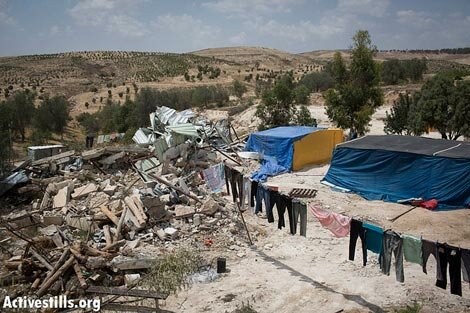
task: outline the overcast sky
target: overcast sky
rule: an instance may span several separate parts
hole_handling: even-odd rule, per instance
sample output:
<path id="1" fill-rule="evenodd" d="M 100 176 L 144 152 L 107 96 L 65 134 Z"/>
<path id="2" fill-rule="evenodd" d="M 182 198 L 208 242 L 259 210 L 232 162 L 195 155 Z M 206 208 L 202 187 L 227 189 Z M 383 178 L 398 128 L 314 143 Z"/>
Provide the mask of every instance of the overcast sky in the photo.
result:
<path id="1" fill-rule="evenodd" d="M 0 55 L 16 55 L 91 50 L 123 50 L 142 51 L 187 52 L 210 47 L 233 46 L 264 46 L 292 52 L 302 52 L 314 50 L 348 48 L 353 34 L 357 29 L 366 29 L 370 31 L 373 41 L 379 49 L 420 49 L 470 46 L 470 0 L 270 0 L 204 0 L 198 1 L 182 0 L 0 0 Z"/>

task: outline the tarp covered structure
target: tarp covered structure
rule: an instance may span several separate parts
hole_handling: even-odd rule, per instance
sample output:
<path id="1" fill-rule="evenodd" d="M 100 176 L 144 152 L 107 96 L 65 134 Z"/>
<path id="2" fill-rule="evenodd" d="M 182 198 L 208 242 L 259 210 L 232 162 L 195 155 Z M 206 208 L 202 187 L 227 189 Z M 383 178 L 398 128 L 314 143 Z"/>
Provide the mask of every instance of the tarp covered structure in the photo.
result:
<path id="1" fill-rule="evenodd" d="M 401 200 L 413 198 L 421 198 L 425 200 L 434 199 L 438 200 L 440 209 L 470 207 L 470 143 L 446 140 L 434 139 L 412 136 L 385 135 L 383 136 L 367 136 L 338 145 L 335 149 L 329 170 L 324 179 L 327 184 L 355 192 L 370 200 L 382 200 L 394 202 Z"/>
<path id="2" fill-rule="evenodd" d="M 245 151 L 251 151 L 260 153 L 264 159 L 268 159 L 269 168 L 276 169 L 276 173 L 270 173 L 274 170 L 268 170 L 262 167 L 261 171 L 267 175 L 275 175 L 284 171 L 298 170 L 309 164 L 318 164 L 326 162 L 331 159 L 333 149 L 336 144 L 342 142 L 343 138 L 342 130 L 336 129 L 327 129 L 314 127 L 300 126 L 283 126 L 250 134 L 245 147 Z"/>

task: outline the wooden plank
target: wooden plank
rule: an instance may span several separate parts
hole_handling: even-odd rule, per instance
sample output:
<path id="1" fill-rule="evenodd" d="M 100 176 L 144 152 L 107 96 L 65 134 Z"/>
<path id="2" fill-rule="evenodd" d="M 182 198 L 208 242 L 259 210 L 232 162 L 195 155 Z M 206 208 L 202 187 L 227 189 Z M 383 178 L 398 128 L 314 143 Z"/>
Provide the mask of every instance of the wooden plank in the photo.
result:
<path id="1" fill-rule="evenodd" d="M 105 304 L 105 306 L 101 308 L 102 311 L 106 311 L 115 312 L 115 311 L 126 312 L 149 313 L 159 312 L 162 313 L 174 313 L 171 311 L 142 306 L 132 305 L 127 305 L 112 303 L 108 303 L 110 304 Z"/>
<path id="2" fill-rule="evenodd" d="M 102 205 L 100 208 L 101 212 L 102 212 L 117 226 L 119 224 L 119 220 L 115 214 L 109 210 L 106 206 Z"/>
<path id="3" fill-rule="evenodd" d="M 91 293 L 109 295 L 123 296 L 136 297 L 141 297 L 155 299 L 160 299 L 164 300 L 169 296 L 166 294 L 160 293 L 148 290 L 139 290 L 135 289 L 127 290 L 122 288 L 112 287 L 93 286 L 89 286 L 86 290 L 87 293 Z"/>

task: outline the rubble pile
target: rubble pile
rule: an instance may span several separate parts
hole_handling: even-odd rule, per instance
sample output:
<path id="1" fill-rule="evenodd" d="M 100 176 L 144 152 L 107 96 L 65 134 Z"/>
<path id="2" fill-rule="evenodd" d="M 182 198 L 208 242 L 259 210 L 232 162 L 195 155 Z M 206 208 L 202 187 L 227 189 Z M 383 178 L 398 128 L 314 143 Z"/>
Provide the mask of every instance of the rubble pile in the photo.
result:
<path id="1" fill-rule="evenodd" d="M 188 110 L 179 113 L 163 106 L 150 116 L 152 128 L 138 130 L 134 138 L 138 146 L 119 146 L 90 150 L 79 153 L 72 151 L 34 161 L 26 161 L 13 171 L 12 176 L 2 182 L 4 198 L 28 194 L 22 204 L 16 203 L 10 207 L 11 213 L 1 218 L 0 247 L 4 262 L 0 277 L 1 286 L 14 286 L 17 296 L 34 294 L 38 297 L 67 293 L 70 297 L 99 292 L 99 287 L 131 287 L 154 263 L 159 254 L 180 244 L 190 244 L 205 249 L 221 247 L 236 250 L 243 245 L 243 227 L 238 215 L 240 211 L 220 193 L 213 193 L 200 171 L 220 163 L 222 159 L 230 159 L 238 163 L 242 162 L 237 155 L 238 145 L 232 141 L 230 129 L 226 121 L 212 123 Z M 235 234 L 242 234 L 237 240 Z"/>

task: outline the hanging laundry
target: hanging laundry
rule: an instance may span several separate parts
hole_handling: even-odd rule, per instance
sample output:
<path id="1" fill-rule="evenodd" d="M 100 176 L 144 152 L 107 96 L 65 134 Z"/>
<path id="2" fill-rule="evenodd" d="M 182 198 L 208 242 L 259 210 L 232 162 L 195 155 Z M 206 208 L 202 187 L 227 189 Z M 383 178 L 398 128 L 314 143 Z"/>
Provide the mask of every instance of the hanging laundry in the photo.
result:
<path id="1" fill-rule="evenodd" d="M 403 243 L 403 248 L 404 256 L 405 260 L 412 263 L 416 263 L 422 266 L 423 265 L 422 252 L 422 240 L 419 238 L 414 237 L 409 235 L 402 235 Z"/>
<path id="2" fill-rule="evenodd" d="M 400 282 L 404 282 L 403 257 L 403 241 L 399 234 L 391 230 L 386 230 L 383 234 L 382 250 L 379 256 L 379 264 L 383 274 L 390 275 L 391 262 L 392 258 L 392 252 L 395 257 L 396 280 Z"/>
<path id="3" fill-rule="evenodd" d="M 441 275 L 441 279 L 436 280 L 436 286 L 446 290 L 447 282 L 447 267 L 449 267 L 450 285 L 451 294 L 454 294 L 462 296 L 461 277 L 461 252 L 459 248 L 453 247 L 446 244 L 439 244 L 438 248 L 439 266 L 438 271 Z"/>
<path id="4" fill-rule="evenodd" d="M 318 208 L 312 205 L 308 205 L 311 211 L 319 221 L 322 226 L 326 228 L 332 232 L 335 237 L 343 237 L 348 236 L 350 232 L 351 222 L 351 218 L 334 212 Z"/>
<path id="5" fill-rule="evenodd" d="M 461 249 L 462 259 L 462 272 L 464 281 L 469 282 L 470 280 L 470 250 L 466 249 Z"/>
<path id="6" fill-rule="evenodd" d="M 361 239 L 363 258 L 363 266 L 365 266 L 367 262 L 367 253 L 365 237 L 365 229 L 363 225 L 362 221 L 354 219 L 351 220 L 350 232 L 349 255 L 349 260 L 354 261 L 356 245 L 358 237 Z"/>
<path id="7" fill-rule="evenodd" d="M 252 181 L 251 184 L 250 201 L 250 206 L 253 210 L 253 214 L 254 213 L 255 207 L 255 202 L 258 185 L 258 182 L 254 181 Z"/>
<path id="8" fill-rule="evenodd" d="M 307 206 L 302 202 L 296 199 L 295 198 L 292 202 L 292 220 L 290 220 L 291 226 L 291 234 L 296 234 L 297 225 L 299 220 L 299 215 L 300 217 L 300 235 L 306 237 L 307 215 Z"/>
<path id="9" fill-rule="evenodd" d="M 263 184 L 258 184 L 256 199 L 255 214 L 262 212 L 262 201 L 264 200 L 267 218 L 270 223 L 274 222 L 273 208 L 276 202 L 276 197 L 278 193 L 269 189 L 268 187 L 261 185 Z"/>
<path id="10" fill-rule="evenodd" d="M 241 199 L 243 195 L 243 176 L 241 173 L 234 169 L 226 165 L 224 167 L 226 185 L 227 189 L 227 193 L 230 194 L 229 187 L 229 182 L 230 184 L 232 194 L 233 202 L 238 202 L 239 204 L 241 203 Z"/>
<path id="11" fill-rule="evenodd" d="M 242 210 L 245 209 L 245 206 L 248 201 L 248 205 L 251 205 L 251 189 L 252 183 L 250 179 L 246 176 L 243 176 L 242 190 L 243 190 L 241 197 L 240 204 L 240 206 Z"/>
<path id="12" fill-rule="evenodd" d="M 232 172 L 231 168 L 225 165 L 224 166 L 225 182 L 226 184 L 227 194 L 230 195 L 230 184 L 232 177 Z"/>
<path id="13" fill-rule="evenodd" d="M 223 163 L 220 163 L 202 171 L 203 173 L 204 179 L 208 187 L 213 193 L 217 193 L 222 191 L 224 185 L 225 179 L 225 174 L 224 167 Z"/>
<path id="14" fill-rule="evenodd" d="M 282 227 L 285 227 L 285 212 L 287 208 L 289 216 L 289 221 L 290 221 L 292 217 L 293 220 L 292 213 L 292 200 L 290 197 L 280 194 L 278 198 L 278 201 L 276 205 L 279 219 L 278 222 L 278 229 L 282 229 Z"/>
<path id="15" fill-rule="evenodd" d="M 423 268 L 423 272 L 427 274 L 426 264 L 429 257 L 432 254 L 436 260 L 437 268 L 440 268 L 440 260 L 438 256 L 438 250 L 437 252 L 438 244 L 435 242 L 423 239 L 422 242 L 422 250 Z M 442 280 L 441 274 L 439 270 L 436 273 L 436 278 Z"/>
<path id="16" fill-rule="evenodd" d="M 382 250 L 383 230 L 381 227 L 372 224 L 364 223 L 363 222 L 363 227 L 364 227 L 366 231 L 365 235 L 366 239 L 366 246 L 367 250 L 369 250 L 375 253 L 380 254 L 381 250 Z"/>

